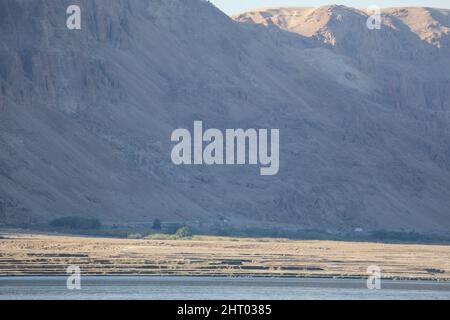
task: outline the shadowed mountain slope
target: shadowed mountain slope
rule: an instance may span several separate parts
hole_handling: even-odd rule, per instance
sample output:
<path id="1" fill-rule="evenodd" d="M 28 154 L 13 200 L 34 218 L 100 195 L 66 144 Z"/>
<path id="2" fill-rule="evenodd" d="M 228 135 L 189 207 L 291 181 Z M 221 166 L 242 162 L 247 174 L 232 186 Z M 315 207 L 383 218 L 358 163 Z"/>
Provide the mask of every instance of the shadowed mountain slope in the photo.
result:
<path id="1" fill-rule="evenodd" d="M 414 230 L 422 232 L 446 232 L 450 227 L 450 150 L 449 146 L 450 76 L 448 11 L 433 9 L 391 9 L 384 14 L 382 30 L 367 30 L 365 12 L 340 6 L 332 6 L 315 9 L 279 9 L 241 15 L 234 21 L 206 2 L 195 0 L 76 1 L 82 8 L 82 30 L 72 31 L 65 27 L 66 9 L 73 1 L 41 0 L 5 0 L 0 3 L 0 197 L 3 223 L 41 223 L 58 216 L 73 215 L 96 216 L 107 222 L 122 224 L 151 222 L 156 216 L 165 221 L 201 222 L 207 225 L 222 224 L 224 220 L 236 227 L 287 227 L 347 231 L 359 227 L 369 230 Z M 207 128 L 279 128 L 281 132 L 281 162 L 279 176 L 261 178 L 258 167 L 174 166 L 170 159 L 172 130 L 192 127 L 194 120 L 202 120 Z"/>

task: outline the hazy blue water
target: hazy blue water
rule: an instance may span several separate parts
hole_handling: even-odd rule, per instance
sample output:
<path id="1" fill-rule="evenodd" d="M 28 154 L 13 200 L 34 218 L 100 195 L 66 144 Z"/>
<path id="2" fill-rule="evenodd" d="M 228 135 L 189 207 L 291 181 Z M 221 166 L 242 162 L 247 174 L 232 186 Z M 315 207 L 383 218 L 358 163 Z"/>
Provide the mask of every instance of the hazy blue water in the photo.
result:
<path id="1" fill-rule="evenodd" d="M 66 289 L 66 277 L 54 277 L 0 277 L 0 300 L 21 299 L 94 299 L 98 300 L 107 299 L 147 299 L 170 300 L 187 299 L 191 300 L 218 299 L 240 300 L 261 299 L 287 300 L 306 299 L 443 299 L 450 300 L 450 282 L 382 281 L 382 290 L 367 290 L 365 280 L 306 279 L 254 278 L 228 278 L 194 277 L 109 276 L 101 277 L 82 277 L 82 289 L 73 291 Z"/>

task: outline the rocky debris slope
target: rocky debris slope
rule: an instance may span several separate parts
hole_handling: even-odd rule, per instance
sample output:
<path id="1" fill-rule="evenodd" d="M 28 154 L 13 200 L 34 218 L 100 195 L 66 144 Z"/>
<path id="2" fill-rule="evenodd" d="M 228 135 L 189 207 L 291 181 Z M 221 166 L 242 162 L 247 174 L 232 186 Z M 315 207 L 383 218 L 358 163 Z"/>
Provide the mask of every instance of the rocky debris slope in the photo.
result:
<path id="1" fill-rule="evenodd" d="M 0 202 L 2 223 L 41 223 L 62 215 L 96 216 L 109 223 L 150 223 L 156 216 L 165 221 L 197 222 L 210 225 L 228 223 L 238 227 L 286 227 L 346 231 L 357 228 L 430 232 L 446 232 L 450 226 L 450 221 L 449 76 L 448 11 L 433 9 L 394 9 L 385 14 L 383 29 L 370 31 L 365 26 L 366 12 L 339 6 L 330 6 L 317 9 L 298 9 L 295 18 L 290 10 L 274 10 L 240 15 L 235 22 L 205 1 L 192 0 L 77 1 L 82 9 L 82 30 L 75 31 L 65 28 L 65 10 L 72 1 L 43 0 L 5 0 L 0 3 Z M 279 176 L 261 178 L 258 167 L 174 166 L 170 159 L 172 131 L 177 128 L 192 128 L 193 120 L 202 120 L 208 128 L 279 128 L 281 132 L 281 162 Z"/>

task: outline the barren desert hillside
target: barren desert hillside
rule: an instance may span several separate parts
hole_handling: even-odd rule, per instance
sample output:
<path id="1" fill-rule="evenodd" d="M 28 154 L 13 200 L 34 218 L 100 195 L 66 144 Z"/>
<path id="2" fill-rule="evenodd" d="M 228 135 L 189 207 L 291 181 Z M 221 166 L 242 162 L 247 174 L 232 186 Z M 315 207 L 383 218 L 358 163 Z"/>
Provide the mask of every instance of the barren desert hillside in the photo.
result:
<path id="1" fill-rule="evenodd" d="M 338 231 L 367 230 L 389 230 L 445 233 L 450 229 L 450 19 L 448 10 L 425 8 L 384 9 L 381 30 L 368 30 L 366 12 L 342 6 L 330 6 L 312 9 L 276 9 L 246 13 L 232 19 L 207 2 L 196 0 L 83 0 L 77 1 L 82 9 L 82 30 L 66 29 L 66 9 L 73 0 L 1 0 L 0 8 L 0 224 L 13 225 L 46 223 L 55 217 L 76 216 L 97 217 L 106 223 L 123 224 L 149 223 L 157 217 L 165 221 L 198 222 L 214 225 L 226 223 L 234 227 L 287 227 Z M 192 128 L 194 120 L 201 120 L 208 128 L 280 128 L 280 170 L 277 176 L 262 177 L 255 166 L 175 166 L 171 161 L 171 133 L 178 128 Z"/>

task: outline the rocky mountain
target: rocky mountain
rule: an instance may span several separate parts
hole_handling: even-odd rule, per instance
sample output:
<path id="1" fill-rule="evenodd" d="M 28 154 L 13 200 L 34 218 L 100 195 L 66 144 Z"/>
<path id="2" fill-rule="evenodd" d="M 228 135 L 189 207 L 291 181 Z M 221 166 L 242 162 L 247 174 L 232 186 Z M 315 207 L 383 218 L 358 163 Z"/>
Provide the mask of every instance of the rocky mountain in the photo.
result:
<path id="1" fill-rule="evenodd" d="M 367 12 L 340 6 L 329 6 L 316 9 L 276 9 L 247 13 L 231 19 L 208 2 L 197 0 L 34 0 L 3 0 L 0 5 L 0 221 L 7 224 L 46 222 L 55 217 L 72 215 L 98 217 L 107 223 L 124 224 L 148 223 L 157 217 L 165 221 L 199 222 L 208 225 L 227 223 L 235 227 L 283 227 L 344 231 L 356 229 L 431 232 L 447 232 L 450 227 L 450 54 L 449 10 L 423 8 L 385 9 L 380 31 L 366 28 Z M 178 128 L 192 128 L 194 120 L 201 120 L 209 128 L 280 128 L 280 173 L 276 176 L 261 177 L 256 166 L 174 166 L 170 160 L 172 131 Z M 82 16 L 82 30 L 66 29 L 66 7 L 78 3 Z"/>
<path id="2" fill-rule="evenodd" d="M 275 26 L 313 40 L 321 48 L 326 48 L 337 54 L 349 58 L 358 69 L 372 78 L 386 91 L 383 102 L 401 108 L 420 108 L 424 106 L 447 111 L 450 104 L 447 75 L 450 67 L 448 60 L 450 53 L 450 10 L 426 8 L 404 8 L 382 9 L 382 22 L 380 30 L 370 30 L 367 26 L 367 21 L 372 12 L 335 5 L 318 8 L 300 8 L 278 9 L 250 12 L 235 17 L 239 22 Z"/>

